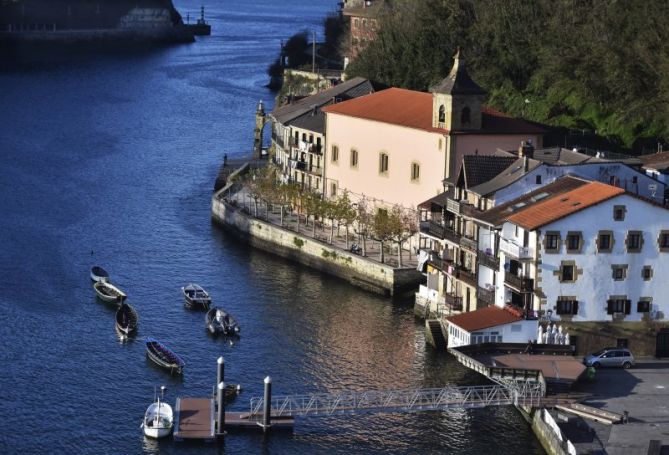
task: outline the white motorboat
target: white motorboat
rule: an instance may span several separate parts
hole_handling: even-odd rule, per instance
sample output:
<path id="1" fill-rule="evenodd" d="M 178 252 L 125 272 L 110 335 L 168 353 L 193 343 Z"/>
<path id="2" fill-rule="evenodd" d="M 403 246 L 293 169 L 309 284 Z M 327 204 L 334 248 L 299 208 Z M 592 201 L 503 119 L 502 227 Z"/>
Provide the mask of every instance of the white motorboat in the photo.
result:
<path id="1" fill-rule="evenodd" d="M 152 438 L 161 438 L 167 436 L 172 432 L 174 421 L 172 406 L 162 401 L 165 389 L 165 386 L 161 386 L 161 396 L 156 398 L 154 403 L 149 406 L 145 414 L 141 427 L 143 428 L 145 436 Z"/>

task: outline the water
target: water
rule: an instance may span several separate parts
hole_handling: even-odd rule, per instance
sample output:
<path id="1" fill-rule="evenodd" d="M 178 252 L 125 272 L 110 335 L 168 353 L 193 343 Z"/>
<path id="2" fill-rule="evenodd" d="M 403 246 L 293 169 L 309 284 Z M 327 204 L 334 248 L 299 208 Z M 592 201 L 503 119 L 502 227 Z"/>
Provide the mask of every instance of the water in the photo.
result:
<path id="1" fill-rule="evenodd" d="M 333 0 L 230 0 L 205 5 L 215 34 L 194 44 L 123 55 L 52 55 L 0 73 L 0 307 L 2 313 L 0 363 L 0 453 L 9 453 L 350 453 L 543 453 L 522 417 L 512 408 L 447 412 L 299 419 L 294 434 L 274 434 L 266 440 L 256 433 L 229 436 L 223 446 L 146 441 L 138 427 L 156 385 L 167 384 L 170 403 L 178 396 L 205 396 L 214 384 L 216 357 L 226 357 L 226 378 L 246 388 L 232 407 L 244 410 L 250 397 L 261 392 L 264 375 L 273 376 L 275 394 L 468 384 L 482 380 L 452 360 L 425 347 L 422 325 L 414 320 L 409 303 L 397 303 L 357 290 L 343 282 L 241 245 L 209 222 L 209 197 L 222 155 L 251 149 L 254 108 L 260 99 L 272 104 L 265 69 L 275 57 L 280 41 L 299 29 L 318 27 L 323 14 L 334 9 Z M 243 335 L 234 347 L 205 334 L 203 313 L 184 310 L 179 288 L 190 281 L 199 282 L 241 322 Z M 96 300 L 87 274 L 92 264 L 104 265 L 141 315 L 138 337 L 121 343 L 113 327 L 114 309 Z M 172 377 L 146 361 L 142 339 L 149 334 L 165 341 L 188 362 L 183 378 Z M 196 15 L 200 1 L 179 0 L 176 7 Z"/>

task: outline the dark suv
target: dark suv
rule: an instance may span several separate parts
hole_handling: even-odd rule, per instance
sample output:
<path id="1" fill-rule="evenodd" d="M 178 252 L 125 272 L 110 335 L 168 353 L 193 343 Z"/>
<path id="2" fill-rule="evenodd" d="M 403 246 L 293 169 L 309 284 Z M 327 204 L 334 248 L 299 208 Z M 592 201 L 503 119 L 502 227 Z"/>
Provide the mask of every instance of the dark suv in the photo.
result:
<path id="1" fill-rule="evenodd" d="M 589 355 L 584 358 L 584 364 L 587 366 L 591 366 L 595 368 L 604 367 L 621 367 L 627 369 L 635 365 L 635 360 L 630 350 L 625 348 L 605 348 L 595 353 Z"/>

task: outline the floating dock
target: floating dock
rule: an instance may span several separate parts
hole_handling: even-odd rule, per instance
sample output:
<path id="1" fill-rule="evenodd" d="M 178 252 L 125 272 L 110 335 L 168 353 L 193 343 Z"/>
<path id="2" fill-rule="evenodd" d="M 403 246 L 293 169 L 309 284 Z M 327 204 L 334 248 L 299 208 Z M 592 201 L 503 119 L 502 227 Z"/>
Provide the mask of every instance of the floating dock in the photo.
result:
<path id="1" fill-rule="evenodd" d="M 216 437 L 215 406 L 214 400 L 207 398 L 177 398 L 175 414 L 174 440 L 197 440 L 214 441 Z"/>

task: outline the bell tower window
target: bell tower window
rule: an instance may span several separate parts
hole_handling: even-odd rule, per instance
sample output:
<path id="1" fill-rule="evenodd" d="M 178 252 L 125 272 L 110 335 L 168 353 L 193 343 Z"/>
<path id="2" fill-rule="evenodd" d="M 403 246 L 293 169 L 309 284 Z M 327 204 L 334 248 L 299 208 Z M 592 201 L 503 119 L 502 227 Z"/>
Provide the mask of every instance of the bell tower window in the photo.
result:
<path id="1" fill-rule="evenodd" d="M 464 107 L 461 112 L 461 124 L 464 125 L 471 123 L 471 112 L 469 107 Z"/>
<path id="2" fill-rule="evenodd" d="M 439 107 L 438 120 L 439 123 L 444 123 L 445 121 L 445 106 L 443 105 L 442 105 Z"/>

